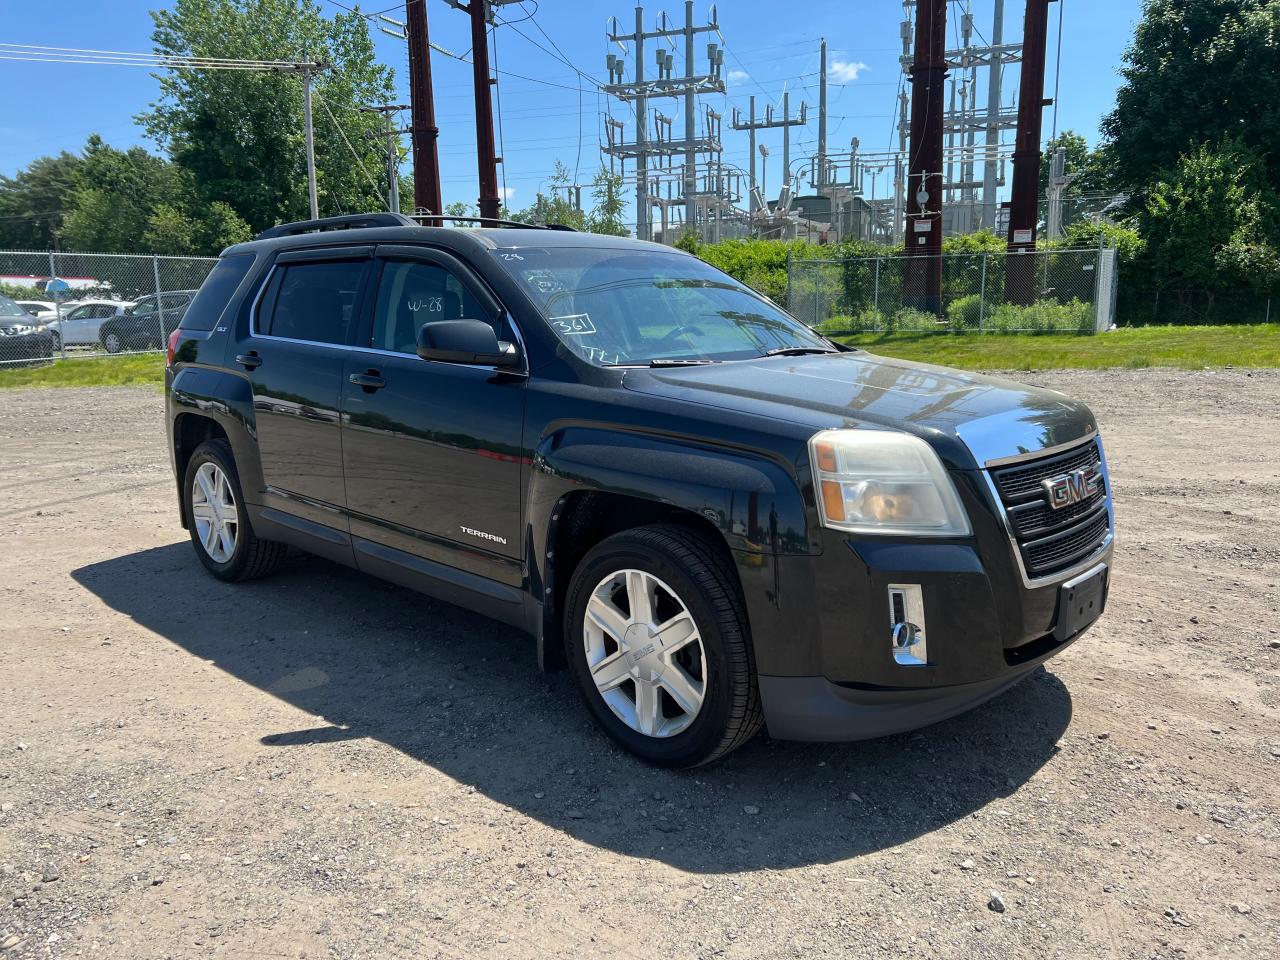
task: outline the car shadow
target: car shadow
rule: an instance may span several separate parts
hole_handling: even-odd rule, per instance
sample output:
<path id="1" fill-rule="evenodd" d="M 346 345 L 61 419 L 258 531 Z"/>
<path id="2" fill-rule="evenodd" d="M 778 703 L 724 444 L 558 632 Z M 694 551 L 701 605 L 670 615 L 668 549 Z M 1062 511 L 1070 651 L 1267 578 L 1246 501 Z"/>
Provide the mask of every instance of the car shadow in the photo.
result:
<path id="1" fill-rule="evenodd" d="M 308 729 L 243 731 L 275 750 L 372 738 L 580 841 L 634 857 L 652 858 L 691 872 L 729 872 L 833 862 L 898 845 L 960 819 L 1022 786 L 1053 754 L 1071 716 L 1071 695 L 1058 679 L 1042 669 L 995 701 L 922 731 L 858 743 L 812 744 L 772 741 L 763 735 L 717 764 L 690 771 L 652 769 L 616 747 L 592 724 L 567 672 L 539 674 L 531 640 L 499 623 L 316 558 L 297 554 L 274 578 L 229 586 L 208 576 L 185 541 L 85 566 L 72 573 L 78 583 L 136 622 L 241 680 L 325 720 Z"/>

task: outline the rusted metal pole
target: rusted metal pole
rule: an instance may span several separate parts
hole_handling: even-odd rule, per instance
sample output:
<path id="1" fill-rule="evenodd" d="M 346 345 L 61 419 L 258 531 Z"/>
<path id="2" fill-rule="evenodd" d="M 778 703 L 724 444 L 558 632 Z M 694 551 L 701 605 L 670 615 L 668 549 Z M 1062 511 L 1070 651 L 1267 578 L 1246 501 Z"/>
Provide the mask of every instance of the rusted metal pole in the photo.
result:
<path id="1" fill-rule="evenodd" d="M 911 96 L 911 118 L 908 154 L 906 247 L 907 261 L 906 291 L 908 303 L 924 311 L 940 315 L 942 311 L 942 240 L 944 93 L 947 66 L 945 57 L 947 0 L 921 0 L 917 3 L 913 63 L 910 70 Z"/>
<path id="2" fill-rule="evenodd" d="M 411 146 L 413 166 L 414 202 L 416 208 L 438 214 L 442 212 L 442 200 L 437 142 L 439 131 L 436 123 L 433 96 L 426 0 L 406 0 L 406 31 L 409 59 L 411 120 Z"/>
<path id="3" fill-rule="evenodd" d="M 1047 39 L 1048 0 L 1026 0 L 1017 126 L 1013 164 L 1006 272 L 1005 299 L 1011 303 L 1030 304 L 1036 299 L 1035 258 L 1032 254 L 1035 249 L 1038 214 L 1042 120 Z"/>
<path id="4" fill-rule="evenodd" d="M 477 156 L 480 193 L 479 198 L 480 217 L 499 218 L 497 163 L 494 135 L 488 50 L 486 0 L 470 0 L 472 52 L 477 139 Z"/>

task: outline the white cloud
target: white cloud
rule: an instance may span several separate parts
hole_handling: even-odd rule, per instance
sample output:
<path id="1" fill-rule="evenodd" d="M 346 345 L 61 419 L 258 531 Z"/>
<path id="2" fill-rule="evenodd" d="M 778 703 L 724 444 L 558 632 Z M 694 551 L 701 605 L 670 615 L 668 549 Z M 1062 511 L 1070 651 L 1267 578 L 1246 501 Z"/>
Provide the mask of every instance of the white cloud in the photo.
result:
<path id="1" fill-rule="evenodd" d="M 737 84 L 743 82 L 749 79 L 749 75 L 746 71 L 736 69 L 730 71 L 727 76 L 728 83 Z"/>
<path id="2" fill-rule="evenodd" d="M 501 188 L 499 192 L 502 199 L 505 200 L 510 200 L 516 192 L 516 188 L 513 187 L 509 188 Z"/>
<path id="3" fill-rule="evenodd" d="M 829 77 L 836 82 L 849 83 L 856 81 L 862 71 L 870 69 L 866 63 L 859 61 L 854 62 L 835 60 L 828 71 Z"/>

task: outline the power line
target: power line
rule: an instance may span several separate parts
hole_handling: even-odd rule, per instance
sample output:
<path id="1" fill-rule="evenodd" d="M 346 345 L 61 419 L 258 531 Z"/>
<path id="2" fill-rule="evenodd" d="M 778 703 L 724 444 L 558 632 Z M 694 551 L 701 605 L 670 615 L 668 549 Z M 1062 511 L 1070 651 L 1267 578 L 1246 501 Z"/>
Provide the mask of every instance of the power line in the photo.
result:
<path id="1" fill-rule="evenodd" d="M 0 43 L 0 59 L 37 62 L 58 62 L 82 64 L 136 66 L 148 68 L 275 71 L 295 72 L 304 68 L 317 69 L 319 64 L 287 61 L 199 57 L 171 54 L 150 54 L 80 48 L 66 48 L 29 44 Z"/>
<path id="2" fill-rule="evenodd" d="M 319 103 L 337 130 L 342 140 L 364 174 L 376 191 L 381 193 L 381 187 L 371 175 L 347 137 L 341 125 L 331 111 L 326 101 L 317 91 L 313 91 L 313 95 Z"/>

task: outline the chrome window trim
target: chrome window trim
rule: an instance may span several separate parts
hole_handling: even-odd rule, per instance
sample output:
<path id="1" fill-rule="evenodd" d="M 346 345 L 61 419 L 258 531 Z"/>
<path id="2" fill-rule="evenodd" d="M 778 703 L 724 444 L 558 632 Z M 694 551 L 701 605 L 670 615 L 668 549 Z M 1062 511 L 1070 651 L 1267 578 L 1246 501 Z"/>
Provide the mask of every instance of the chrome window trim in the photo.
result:
<path id="1" fill-rule="evenodd" d="M 1025 454 L 988 461 L 988 468 L 981 471 L 1003 526 L 1024 586 L 1030 590 L 1063 583 L 1104 561 L 1115 544 L 1114 507 L 1108 465 L 1099 434 L 1095 429 L 1088 438 Z M 1012 524 L 991 472 L 990 465 L 1000 467 L 1020 462 L 1047 458 L 1085 446 L 1091 442 L 1097 450 L 1106 493 L 1105 501 L 1108 518 L 1108 533 L 1098 548 L 1068 569 L 1035 578 L 1028 575 Z"/>
<path id="2" fill-rule="evenodd" d="M 336 343 L 275 336 L 261 333 L 257 326 L 262 300 L 280 264 L 274 262 L 263 278 L 253 300 L 250 312 L 249 338 L 322 347 L 401 358 L 413 357 L 417 355 L 354 344 Z M 523 335 L 513 315 L 495 297 L 516 338 L 522 363 L 519 368 L 493 365 L 456 363 L 451 361 L 425 361 L 421 362 L 444 363 L 455 366 L 525 375 L 529 375 L 529 359 Z M 370 260 L 376 260 L 376 256 L 370 255 Z"/>

